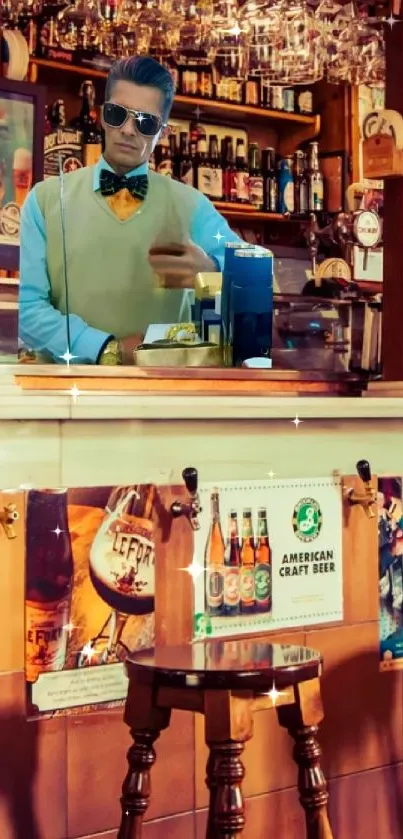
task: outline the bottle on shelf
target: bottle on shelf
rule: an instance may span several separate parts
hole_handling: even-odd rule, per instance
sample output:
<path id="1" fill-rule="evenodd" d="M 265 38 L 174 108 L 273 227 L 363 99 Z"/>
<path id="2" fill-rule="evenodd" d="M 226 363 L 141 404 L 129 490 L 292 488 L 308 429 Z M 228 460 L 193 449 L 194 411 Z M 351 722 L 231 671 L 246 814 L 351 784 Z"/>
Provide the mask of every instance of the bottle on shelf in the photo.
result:
<path id="1" fill-rule="evenodd" d="M 302 215 L 308 213 L 308 179 L 306 169 L 305 153 L 301 150 L 297 150 L 294 155 L 293 169 L 294 181 L 294 213 Z"/>
<path id="2" fill-rule="evenodd" d="M 255 107 L 259 107 L 261 103 L 261 84 L 260 79 L 252 76 L 248 78 L 245 84 L 244 95 L 245 100 L 245 104 L 251 106 Z"/>
<path id="3" fill-rule="evenodd" d="M 312 91 L 308 89 L 298 90 L 296 97 L 296 112 L 303 115 L 308 115 L 312 114 L 313 108 L 313 98 Z"/>
<path id="4" fill-rule="evenodd" d="M 200 136 L 197 143 L 196 172 L 195 184 L 197 189 L 204 194 L 209 197 L 211 192 L 211 168 L 207 148 L 207 141 L 205 136 Z"/>
<path id="5" fill-rule="evenodd" d="M 245 141 L 238 137 L 236 145 L 236 157 L 235 161 L 236 171 L 236 180 L 237 202 L 240 203 L 249 203 L 249 169 L 246 157 Z"/>
<path id="6" fill-rule="evenodd" d="M 259 146 L 255 143 L 251 143 L 249 147 L 249 191 L 250 201 L 257 210 L 262 210 L 264 206 L 264 201 L 263 178 L 261 166 Z"/>
<path id="7" fill-rule="evenodd" d="M 307 176 L 308 182 L 308 208 L 310 212 L 321 212 L 324 208 L 324 192 L 323 177 L 319 167 L 319 154 L 317 141 L 309 143 Z"/>
<path id="8" fill-rule="evenodd" d="M 246 508 L 243 513 L 242 544 L 240 558 L 241 556 L 240 589 L 240 610 L 242 614 L 249 614 L 255 612 L 255 581 L 254 576 L 255 554 L 255 550 L 252 519 L 252 511 Z"/>
<path id="9" fill-rule="evenodd" d="M 80 95 L 82 103 L 79 115 L 71 123 L 72 127 L 81 131 L 82 138 L 83 158 L 83 165 L 85 166 L 97 163 L 102 153 L 102 138 L 101 131 L 96 119 L 95 90 L 94 84 L 90 79 L 83 82 L 80 91 Z"/>
<path id="10" fill-rule="evenodd" d="M 292 156 L 289 156 L 279 161 L 277 169 L 278 193 L 278 212 L 285 214 L 294 212 L 294 193 L 293 164 Z"/>
<path id="11" fill-rule="evenodd" d="M 240 610 L 240 563 L 241 565 L 237 512 L 232 510 L 229 517 L 229 536 L 228 545 L 225 558 L 224 581 L 224 615 L 229 616 L 239 615 Z"/>
<path id="12" fill-rule="evenodd" d="M 278 205 L 278 186 L 276 172 L 276 159 L 275 150 L 270 147 L 263 150 L 262 155 L 263 182 L 264 194 L 264 210 L 270 213 L 276 213 Z"/>
<path id="13" fill-rule="evenodd" d="M 271 612 L 272 600 L 272 573 L 271 550 L 269 540 L 266 509 L 262 508 L 258 512 L 258 526 L 257 541 L 255 553 L 255 569 L 254 573 L 255 581 L 255 590 L 256 612 L 263 613 Z"/>
<path id="14" fill-rule="evenodd" d="M 179 180 L 192 187 L 194 183 L 194 177 L 193 162 L 190 151 L 190 140 L 189 135 L 185 132 L 180 132 L 179 155 L 179 171 L 178 176 Z"/>
<path id="15" fill-rule="evenodd" d="M 211 134 L 209 140 L 210 186 L 209 198 L 214 201 L 222 201 L 223 197 L 223 171 L 219 153 L 218 143 L 218 139 L 217 135 Z"/>
<path id="16" fill-rule="evenodd" d="M 178 178 L 179 174 L 179 168 L 178 151 L 176 134 L 172 132 L 169 136 L 169 143 L 170 153 L 172 164 L 172 177 Z"/>
<path id="17" fill-rule="evenodd" d="M 169 141 L 168 137 L 163 137 L 160 142 L 158 149 L 158 157 L 156 154 L 157 167 L 156 171 L 160 174 L 166 176 L 173 177 L 173 163 Z"/>
<path id="18" fill-rule="evenodd" d="M 210 616 L 218 616 L 223 614 L 224 598 L 224 574 L 225 544 L 221 524 L 219 502 L 219 494 L 216 489 L 211 495 L 211 523 L 205 551 L 206 585 L 205 593 L 206 611 Z"/>
<path id="19" fill-rule="evenodd" d="M 224 179 L 224 201 L 228 203 L 236 203 L 237 199 L 237 171 L 235 163 L 233 140 L 232 136 L 226 137 L 226 155 L 223 181 Z"/>
<path id="20" fill-rule="evenodd" d="M 52 132 L 65 128 L 66 124 L 66 116 L 64 100 L 62 99 L 56 99 L 52 104 L 49 109 L 49 120 L 51 127 Z"/>

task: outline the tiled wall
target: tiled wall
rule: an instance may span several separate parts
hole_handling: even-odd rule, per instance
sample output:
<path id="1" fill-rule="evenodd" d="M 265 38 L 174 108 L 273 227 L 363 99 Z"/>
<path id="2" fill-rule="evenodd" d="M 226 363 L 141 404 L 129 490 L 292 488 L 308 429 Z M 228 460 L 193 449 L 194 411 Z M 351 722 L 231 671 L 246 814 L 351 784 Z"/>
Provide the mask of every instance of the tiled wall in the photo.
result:
<path id="1" fill-rule="evenodd" d="M 403 473 L 403 456 L 400 461 L 401 423 L 305 423 L 296 431 L 292 423 L 69 423 L 0 423 L 0 487 L 25 483 L 46 485 L 108 483 L 176 478 L 187 463 L 196 463 L 205 479 L 262 478 L 271 467 L 279 477 L 328 474 L 335 468 L 349 474 L 360 457 L 368 457 L 375 471 Z M 322 728 L 323 761 L 330 780 L 331 816 L 335 839 L 400 839 L 403 820 L 403 703 L 401 674 L 378 674 L 376 547 L 368 534 L 367 522 L 355 511 L 352 530 L 345 542 L 345 626 L 290 633 L 284 638 L 319 649 L 325 657 L 325 671 L 322 683 L 326 718 Z M 125 754 L 130 742 L 120 711 L 27 724 L 24 719 L 23 650 L 23 566 L 14 567 L 5 539 L 0 535 L 0 815 L 0 839 L 116 839 L 120 788 L 126 769 Z M 207 798 L 204 786 L 205 749 L 201 721 L 186 713 L 175 713 L 169 730 L 161 735 L 153 780 L 153 800 L 143 839 L 203 839 Z M 255 736 L 245 751 L 247 811 L 246 839 L 303 839 L 304 827 L 295 786 L 296 776 L 288 736 L 277 724 L 274 711 L 256 715 Z"/>

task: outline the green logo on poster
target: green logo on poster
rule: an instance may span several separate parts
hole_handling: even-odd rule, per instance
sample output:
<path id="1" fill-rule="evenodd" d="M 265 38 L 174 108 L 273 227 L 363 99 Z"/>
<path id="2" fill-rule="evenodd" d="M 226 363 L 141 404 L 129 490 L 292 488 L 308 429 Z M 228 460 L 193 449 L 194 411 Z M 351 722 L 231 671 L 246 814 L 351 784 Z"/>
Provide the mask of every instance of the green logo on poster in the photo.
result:
<path id="1" fill-rule="evenodd" d="M 321 509 L 317 501 L 311 498 L 302 498 L 294 508 L 292 522 L 295 535 L 303 542 L 311 542 L 319 536 L 322 526 L 323 518 Z"/>
<path id="2" fill-rule="evenodd" d="M 198 613 L 194 615 L 194 636 L 197 638 L 204 638 L 212 634 L 212 625 L 211 620 L 209 616 L 203 613 Z"/>

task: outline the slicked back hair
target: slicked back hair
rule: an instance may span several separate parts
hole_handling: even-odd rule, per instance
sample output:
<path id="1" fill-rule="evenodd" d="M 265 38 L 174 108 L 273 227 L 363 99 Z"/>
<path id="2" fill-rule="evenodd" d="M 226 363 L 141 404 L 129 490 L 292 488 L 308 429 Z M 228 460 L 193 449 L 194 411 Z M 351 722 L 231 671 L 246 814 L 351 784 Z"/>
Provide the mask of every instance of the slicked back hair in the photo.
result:
<path id="1" fill-rule="evenodd" d="M 113 97 L 113 89 L 115 84 L 120 81 L 125 81 L 140 85 L 152 87 L 159 89 L 162 95 L 163 103 L 162 117 L 165 122 L 169 116 L 175 94 L 175 88 L 171 75 L 168 70 L 152 57 L 142 56 L 138 57 L 123 58 L 118 60 L 112 65 L 107 78 L 105 93 L 105 101 L 110 101 Z"/>

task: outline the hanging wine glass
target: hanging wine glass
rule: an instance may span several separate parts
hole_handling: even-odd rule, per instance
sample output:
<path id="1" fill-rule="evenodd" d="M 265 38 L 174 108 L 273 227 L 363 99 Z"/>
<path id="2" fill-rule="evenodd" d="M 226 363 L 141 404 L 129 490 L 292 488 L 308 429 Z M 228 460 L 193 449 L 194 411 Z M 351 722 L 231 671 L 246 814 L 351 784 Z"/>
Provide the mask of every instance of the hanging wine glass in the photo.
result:
<path id="1" fill-rule="evenodd" d="M 77 0 L 73 4 L 69 5 L 58 14 L 56 24 L 56 36 L 59 44 L 62 49 L 71 50 L 82 49 L 87 50 L 94 50 L 100 45 L 100 29 L 102 21 L 102 17 L 99 6 L 98 0 Z"/>
<path id="2" fill-rule="evenodd" d="M 260 3 L 255 0 L 247 0 L 240 10 L 239 20 L 241 27 L 246 27 L 248 32 L 249 48 L 249 75 L 264 78 L 270 76 L 277 58 L 280 45 L 281 14 L 282 10 L 281 3 L 274 0 L 264 3 Z"/>
<path id="3" fill-rule="evenodd" d="M 216 35 L 212 28 L 213 12 L 213 5 L 212 0 L 197 0 L 184 9 L 185 17 L 179 29 L 179 35 L 177 45 L 174 51 L 174 57 L 178 64 L 185 65 L 192 65 L 207 66 L 212 64 L 215 54 Z"/>
<path id="4" fill-rule="evenodd" d="M 212 27 L 216 34 L 215 54 L 213 71 L 217 98 L 237 102 L 242 102 L 242 84 L 247 77 L 249 65 L 249 26 L 244 22 L 240 21 L 238 9 L 232 2 L 215 2 Z"/>
<path id="5" fill-rule="evenodd" d="M 384 39 L 381 32 L 368 25 L 367 20 L 356 21 L 354 32 L 354 45 L 352 54 L 350 78 L 351 84 L 356 85 L 364 84 L 368 86 L 372 86 L 378 87 L 384 84 L 386 67 L 385 56 L 385 48 Z"/>

